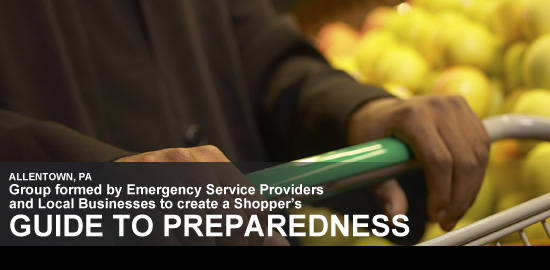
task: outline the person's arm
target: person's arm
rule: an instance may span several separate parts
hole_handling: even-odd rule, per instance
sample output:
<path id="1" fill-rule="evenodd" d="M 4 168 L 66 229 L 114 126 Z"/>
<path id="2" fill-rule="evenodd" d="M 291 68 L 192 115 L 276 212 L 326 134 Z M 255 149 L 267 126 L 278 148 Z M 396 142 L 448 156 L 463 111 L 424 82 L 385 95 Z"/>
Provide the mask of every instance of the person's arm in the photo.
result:
<path id="1" fill-rule="evenodd" d="M 423 165 L 428 192 L 427 203 L 428 216 L 447 230 L 451 230 L 473 202 L 481 184 L 487 163 L 490 139 L 479 120 L 461 97 L 433 96 L 403 100 L 393 97 L 379 87 L 361 85 L 342 72 L 333 70 L 314 48 L 310 46 L 296 31 L 277 20 L 264 1 L 237 5 L 243 0 L 234 0 L 237 33 L 240 40 L 246 67 L 249 72 L 249 86 L 255 90 L 253 97 L 257 100 L 264 132 L 275 158 L 298 158 L 389 136 L 395 136 L 406 142 L 412 149 L 416 157 Z M 406 212 L 408 205 L 403 191 L 395 181 L 387 181 L 370 189 L 382 207 L 389 216 Z"/>
<path id="2" fill-rule="evenodd" d="M 35 120 L 12 112 L 0 109 L 0 162 L 7 162 L 154 162 L 171 162 L 210 163 L 213 170 L 188 172 L 188 178 L 167 179 L 162 177 L 156 180 L 156 184 L 162 183 L 168 186 L 192 186 L 203 187 L 209 184 L 217 186 L 252 186 L 242 173 L 235 168 L 220 150 L 212 146 L 204 146 L 193 148 L 184 148 L 164 149 L 142 153 L 133 153 L 107 144 L 55 122 Z M 142 244 L 182 245 L 263 245 L 284 245 L 288 243 L 278 234 L 273 237 L 262 237 L 253 234 L 249 237 L 237 233 L 230 237 L 205 238 L 201 237 L 184 237 L 181 230 L 177 230 L 169 237 L 151 237 L 144 239 Z M 227 209 L 218 207 L 202 214 L 240 214 L 246 221 L 254 215 L 258 217 L 263 227 L 267 221 L 267 212 L 253 209 Z M 169 211 L 157 208 L 151 210 L 152 216 L 162 223 L 161 216 Z M 240 196 L 252 201 L 266 200 L 260 194 Z M 109 184 L 123 184 L 133 180 L 120 178 Z M 228 196 L 223 200 L 230 200 L 239 196 Z M 176 210 L 169 214 L 180 214 Z"/>
<path id="3" fill-rule="evenodd" d="M 333 69 L 316 49 L 308 42 L 288 20 L 280 19 L 267 1 L 254 1 L 232 0 L 231 4 L 235 31 L 241 50 L 249 88 L 252 92 L 252 102 L 256 110 L 259 122 L 271 154 L 276 161 L 286 161 L 321 153 L 346 146 L 346 131 L 347 120 L 352 112 L 367 101 L 384 97 L 392 97 L 389 93 L 378 87 L 361 85 L 346 73 Z"/>
<path id="4" fill-rule="evenodd" d="M 112 161 L 123 156 L 131 154 L 130 152 L 110 145 L 78 132 L 58 123 L 33 119 L 4 109 L 0 109 L 0 161 L 7 162 L 83 162 Z"/>

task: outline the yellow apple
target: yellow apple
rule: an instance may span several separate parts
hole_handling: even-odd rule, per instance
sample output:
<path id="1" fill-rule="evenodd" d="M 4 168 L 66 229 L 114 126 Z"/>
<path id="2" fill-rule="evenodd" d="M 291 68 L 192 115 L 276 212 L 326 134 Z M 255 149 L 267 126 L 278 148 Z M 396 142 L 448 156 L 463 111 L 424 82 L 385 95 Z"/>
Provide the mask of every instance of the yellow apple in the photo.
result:
<path id="1" fill-rule="evenodd" d="M 525 53 L 522 66 L 523 77 L 528 87 L 533 88 L 541 88 L 550 89 L 550 34 L 546 34 L 539 37 L 529 45 Z"/>
<path id="2" fill-rule="evenodd" d="M 433 18 L 434 22 L 432 24 L 428 24 L 419 36 L 419 40 L 417 46 L 419 50 L 434 68 L 442 68 L 448 66 L 445 60 L 445 52 L 449 39 L 454 38 L 455 35 L 460 35 L 463 28 L 472 22 L 462 14 L 455 11 L 444 11 L 434 15 Z"/>
<path id="3" fill-rule="evenodd" d="M 482 70 L 472 66 L 461 65 L 457 66 L 453 66 L 445 69 L 436 80 L 434 86 L 434 94 L 446 94 L 459 95 L 463 97 L 478 117 L 482 118 L 486 116 L 489 111 L 491 92 L 491 87 L 489 79 Z"/>
<path id="4" fill-rule="evenodd" d="M 526 235 L 529 240 L 531 245 L 534 246 L 550 246 L 550 236 L 546 231 L 541 223 L 540 222 L 535 224 L 534 224 L 524 229 Z"/>
<path id="5" fill-rule="evenodd" d="M 524 192 L 521 190 L 517 191 L 511 191 L 508 193 L 503 195 L 498 201 L 496 205 L 496 209 L 495 213 L 498 213 L 509 209 L 528 201 L 530 199 L 528 195 Z"/>
<path id="6" fill-rule="evenodd" d="M 446 65 L 470 65 L 478 68 L 487 73 L 497 58 L 497 53 L 499 49 L 497 40 L 489 30 L 479 23 L 470 22 L 448 30 L 444 46 L 444 57 Z"/>
<path id="7" fill-rule="evenodd" d="M 505 195 L 519 190 L 523 190 L 523 184 L 521 178 L 521 168 L 523 165 L 524 156 L 521 152 L 517 140 L 513 139 L 506 139 L 495 142 L 491 145 L 489 162 L 486 169 L 485 181 L 491 182 L 491 186 L 494 188 L 497 198 L 499 198 Z"/>
<path id="8" fill-rule="evenodd" d="M 416 45 L 422 37 L 427 35 L 426 31 L 430 31 L 432 26 L 435 24 L 435 20 L 431 14 L 422 8 L 414 8 L 402 13 L 398 13 L 399 18 L 393 21 L 388 25 L 388 29 L 392 31 L 401 42 L 408 44 Z"/>
<path id="9" fill-rule="evenodd" d="M 417 51 L 410 47 L 406 46 L 397 46 L 385 53 L 378 62 L 373 71 L 375 83 L 376 82 L 380 84 L 387 83 L 393 83 L 402 85 L 415 92 L 417 92 L 420 88 L 424 78 L 430 69 L 427 62 Z"/>
<path id="10" fill-rule="evenodd" d="M 550 193 L 550 142 L 541 142 L 529 152 L 526 158 L 522 172 L 522 176 L 526 189 L 531 199 L 545 194 Z"/>
<path id="11" fill-rule="evenodd" d="M 503 79 L 507 93 L 524 85 L 524 81 L 522 73 L 522 64 L 524 55 L 527 48 L 529 44 L 525 41 L 519 41 L 512 44 L 507 48 L 504 56 L 503 69 Z"/>
<path id="12" fill-rule="evenodd" d="M 521 28 L 524 34 L 528 39 L 533 40 L 540 36 L 544 34 L 550 33 L 550 18 L 548 17 L 550 9 L 550 1 L 546 0 L 529 0 L 524 9 L 521 24 Z"/>
<path id="13" fill-rule="evenodd" d="M 498 36 L 493 33 L 492 35 L 494 44 L 495 51 L 494 56 L 492 63 L 489 63 L 489 66 L 487 71 L 486 72 L 488 76 L 493 77 L 503 77 L 505 52 L 507 48 L 507 46 L 500 36 Z"/>
<path id="14" fill-rule="evenodd" d="M 505 93 L 502 81 L 497 77 L 493 77 L 495 78 L 490 79 L 491 89 L 491 93 L 490 102 L 487 114 L 486 115 L 487 117 L 492 116 L 501 115 L 504 111 Z"/>
<path id="15" fill-rule="evenodd" d="M 420 31 L 418 33 L 416 38 L 413 42 L 414 46 L 424 57 L 433 68 L 444 68 L 443 53 L 443 46 L 441 43 L 445 32 L 442 25 L 435 23 L 430 24 L 425 24 L 424 28 Z"/>
<path id="16" fill-rule="evenodd" d="M 341 70 L 345 72 L 352 77 L 358 81 L 358 82 L 362 83 L 366 82 L 359 70 L 357 62 L 352 54 L 351 56 L 346 55 L 344 56 L 338 56 L 332 57 L 329 61 L 332 67 L 338 70 Z"/>
<path id="17" fill-rule="evenodd" d="M 368 12 L 363 23 L 362 30 L 363 33 L 376 29 L 384 28 L 393 20 L 399 15 L 395 8 L 388 6 L 382 5 L 375 8 Z"/>
<path id="18" fill-rule="evenodd" d="M 402 99 L 409 99 L 415 96 L 414 92 L 408 88 L 402 85 L 394 83 L 386 83 L 382 85 L 383 88 L 390 93 L 395 96 Z"/>
<path id="19" fill-rule="evenodd" d="M 528 90 L 519 97 L 514 106 L 512 110 L 513 113 L 534 115 L 546 117 L 550 117 L 550 90 L 546 89 L 531 89 L 533 90 Z"/>
<path id="20" fill-rule="evenodd" d="M 342 22 L 332 22 L 324 25 L 317 35 L 315 43 L 320 52 L 329 59 L 346 55 L 353 55 L 358 42 L 360 38 L 360 33 L 349 24 Z"/>
<path id="21" fill-rule="evenodd" d="M 521 20 L 524 9 L 525 11 L 526 3 L 531 0 L 499 0 L 495 12 L 494 22 L 494 26 L 495 32 L 499 34 L 505 41 L 507 43 L 512 43 L 519 40 L 523 39 L 524 37 L 521 27 Z"/>
<path id="22" fill-rule="evenodd" d="M 368 82 L 372 82 L 373 75 L 375 67 L 378 65 L 380 59 L 384 57 L 386 53 L 391 51 L 400 44 L 392 32 L 384 29 L 377 29 L 365 33 L 361 38 L 356 48 L 356 52 L 355 56 L 359 70 Z"/>
<path id="23" fill-rule="evenodd" d="M 529 90 L 530 89 L 528 89 L 524 87 L 520 87 L 520 88 L 515 89 L 508 93 L 507 94 L 504 101 L 503 108 L 503 113 L 511 113 L 516 103 L 521 96 Z"/>
<path id="24" fill-rule="evenodd" d="M 513 107 L 511 112 L 518 114 L 523 114 L 546 117 L 550 117 L 550 90 L 542 89 L 533 89 L 525 92 L 518 98 Z M 527 153 L 533 149 L 540 141 L 536 140 L 522 139 L 518 139 L 520 148 L 523 153 Z"/>
<path id="25" fill-rule="evenodd" d="M 493 0 L 464 0 L 461 2 L 462 6 L 462 12 L 468 17 L 473 20 L 483 24 L 491 31 L 495 32 L 494 22 L 495 18 L 496 9 L 498 5 L 499 1 Z"/>
<path id="26" fill-rule="evenodd" d="M 496 213 L 499 213 L 503 211 L 511 208 L 528 201 L 528 196 L 524 192 L 520 191 L 512 191 L 506 194 L 501 197 L 497 203 Z M 502 237 L 499 241 L 504 245 L 511 243 L 516 243 L 522 240 L 521 239 L 518 233 L 515 233 Z"/>
<path id="27" fill-rule="evenodd" d="M 479 220 L 487 217 L 494 214 L 496 203 L 498 198 L 498 194 L 494 186 L 495 182 L 488 179 L 487 175 L 484 180 L 476 198 L 472 206 L 468 210 L 462 219 L 469 220 Z"/>
<path id="28" fill-rule="evenodd" d="M 428 95 L 433 93 L 434 89 L 435 82 L 442 72 L 442 70 L 440 69 L 431 69 L 425 77 L 421 86 L 420 91 L 416 94 L 423 95 Z"/>
<path id="29" fill-rule="evenodd" d="M 463 0 L 412 0 L 408 2 L 410 3 L 410 5 L 414 7 L 422 7 L 432 12 L 439 12 L 451 10 L 453 11 L 457 11 L 461 9 L 461 1 Z"/>

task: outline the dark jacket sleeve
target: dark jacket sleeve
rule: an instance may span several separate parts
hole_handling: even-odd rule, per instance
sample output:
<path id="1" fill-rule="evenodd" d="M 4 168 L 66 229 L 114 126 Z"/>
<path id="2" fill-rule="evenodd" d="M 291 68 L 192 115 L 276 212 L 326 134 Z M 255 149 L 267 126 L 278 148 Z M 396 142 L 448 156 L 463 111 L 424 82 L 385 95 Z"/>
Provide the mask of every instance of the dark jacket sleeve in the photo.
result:
<path id="1" fill-rule="evenodd" d="M 33 119 L 8 111 L 0 109 L 0 162 L 93 162 L 112 161 L 119 157 L 131 154 L 124 150 L 114 147 L 82 134 L 58 123 L 46 121 L 41 121 Z"/>
<path id="2" fill-rule="evenodd" d="M 235 0 L 233 8 L 233 15 L 235 27 L 248 77 L 249 88 L 254 90 L 253 95 L 264 136 L 275 159 L 299 158 L 337 149 L 346 146 L 347 121 L 351 113 L 360 106 L 371 100 L 392 95 L 378 87 L 359 84 L 344 72 L 332 69 L 325 59 L 297 30 L 290 21 L 279 17 L 271 10 L 267 1 L 251 1 Z"/>

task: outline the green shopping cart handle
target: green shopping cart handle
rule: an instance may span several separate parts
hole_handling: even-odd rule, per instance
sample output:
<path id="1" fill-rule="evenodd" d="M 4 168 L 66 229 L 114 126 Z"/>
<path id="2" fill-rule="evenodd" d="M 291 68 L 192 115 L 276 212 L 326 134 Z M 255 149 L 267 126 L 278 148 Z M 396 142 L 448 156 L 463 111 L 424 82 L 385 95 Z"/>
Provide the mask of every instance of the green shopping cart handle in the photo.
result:
<path id="1" fill-rule="evenodd" d="M 384 178 L 371 179 L 369 183 L 363 179 L 361 181 L 351 180 L 354 176 L 399 164 L 411 160 L 412 156 L 411 152 L 407 146 L 399 140 L 394 138 L 385 138 L 379 140 L 345 148 L 338 150 L 303 159 L 247 174 L 246 176 L 258 190 L 262 184 L 274 188 L 297 187 L 301 185 L 303 187 L 310 187 L 325 186 L 327 189 L 322 196 L 316 196 L 316 200 L 345 190 L 339 186 L 337 191 L 330 188 L 331 184 L 334 187 L 336 183 L 348 180 L 348 184 L 344 186 L 351 188 L 357 187 L 349 184 L 359 182 L 363 185 L 371 184 L 376 181 L 380 181 Z M 262 194 L 269 200 L 287 196 L 285 194 L 267 194 Z M 387 179 L 389 175 L 380 175 Z"/>
<path id="2" fill-rule="evenodd" d="M 415 163 L 410 149 L 400 140 L 393 138 L 386 138 L 375 141 L 345 148 L 251 173 L 245 175 L 257 189 L 264 185 L 274 188 L 284 188 L 301 186 L 306 187 L 323 187 L 327 192 L 314 199 L 318 199 L 329 196 L 355 188 L 385 180 L 401 173 L 420 168 L 419 164 Z M 511 114 L 505 114 L 484 119 L 483 123 L 489 135 L 493 141 L 508 138 L 523 138 L 550 141 L 550 118 L 529 115 Z M 263 193 L 267 200 L 288 198 L 288 195 L 268 194 Z"/>

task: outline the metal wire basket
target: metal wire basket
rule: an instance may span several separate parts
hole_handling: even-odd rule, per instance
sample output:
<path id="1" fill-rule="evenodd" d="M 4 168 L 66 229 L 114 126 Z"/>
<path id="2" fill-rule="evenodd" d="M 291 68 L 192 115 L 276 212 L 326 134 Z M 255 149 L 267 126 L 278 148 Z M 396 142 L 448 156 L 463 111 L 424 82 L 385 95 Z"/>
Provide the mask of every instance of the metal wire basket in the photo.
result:
<path id="1" fill-rule="evenodd" d="M 318 199 L 361 187 L 390 178 L 417 167 L 410 152 L 405 144 L 393 138 L 387 138 L 381 140 L 334 151 L 320 155 L 262 170 L 247 175 L 250 181 L 257 186 L 264 184 L 274 187 L 288 187 L 292 185 L 302 185 L 311 187 L 322 186 L 326 191 L 323 195 L 316 198 L 302 197 L 295 197 L 300 200 Z M 546 194 L 453 231 L 419 244 L 416 246 L 453 246 L 462 245 L 466 246 L 501 245 L 499 239 L 518 232 L 523 245 L 530 246 L 532 242 L 527 237 L 523 229 L 538 223 L 543 227 L 549 240 L 546 245 L 550 245 L 550 228 L 547 221 L 550 217 L 550 194 Z M 550 119 L 536 116 L 512 114 L 508 114 L 489 118 L 483 121 L 486 129 L 493 142 L 504 139 L 530 139 L 550 141 Z M 282 195 L 266 198 L 270 200 L 282 200 L 289 198 Z"/>

